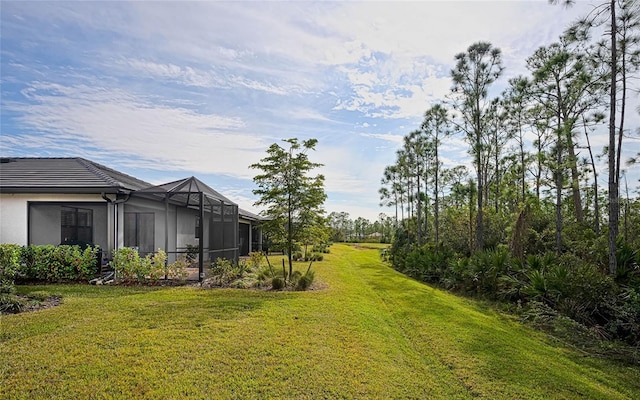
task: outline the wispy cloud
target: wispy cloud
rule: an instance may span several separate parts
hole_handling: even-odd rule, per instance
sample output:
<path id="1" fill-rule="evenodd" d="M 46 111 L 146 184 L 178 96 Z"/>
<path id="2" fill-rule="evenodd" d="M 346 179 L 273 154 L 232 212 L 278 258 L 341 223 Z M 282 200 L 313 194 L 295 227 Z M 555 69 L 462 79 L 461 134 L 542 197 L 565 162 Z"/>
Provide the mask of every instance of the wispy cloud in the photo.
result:
<path id="1" fill-rule="evenodd" d="M 163 106 L 122 90 L 99 87 L 71 86 L 40 82 L 34 82 L 22 92 L 31 103 L 5 102 L 5 110 L 21 114 L 18 121 L 31 132 L 38 132 L 37 136 L 30 133 L 15 136 L 9 145 L 35 149 L 40 149 L 45 142 L 50 151 L 54 149 L 69 151 L 69 146 L 86 147 L 137 159 L 137 163 L 154 169 L 170 168 L 245 177 L 249 175 L 246 169 L 248 163 L 257 160 L 266 145 L 262 138 L 244 132 L 245 122 L 240 119 L 211 114 L 202 114 L 190 109 Z"/>
<path id="2" fill-rule="evenodd" d="M 506 77 L 526 72 L 523 61 L 539 46 L 553 42 L 568 23 L 590 7 L 586 0 L 567 10 L 539 2 L 511 1 L 333 2 L 9 2 L 2 2 L 0 33 L 2 152 L 7 154 L 65 156 L 77 155 L 135 169 L 154 182 L 190 174 L 202 174 L 215 180 L 228 195 L 244 204 L 252 203 L 250 178 L 256 173 L 246 167 L 260 159 L 270 144 L 285 137 L 315 137 L 321 140 L 313 159 L 324 164 L 330 208 L 342 208 L 356 216 L 377 217 L 379 178 L 385 165 L 395 162 L 395 150 L 402 145 L 402 135 L 418 128 L 426 109 L 445 98 L 451 87 L 449 76 L 456 55 L 478 40 L 487 40 L 503 50 Z M 444 142 L 442 159 L 447 166 L 468 163 L 467 145 L 460 136 Z M 603 139 L 594 136 L 593 143 L 600 145 Z"/>

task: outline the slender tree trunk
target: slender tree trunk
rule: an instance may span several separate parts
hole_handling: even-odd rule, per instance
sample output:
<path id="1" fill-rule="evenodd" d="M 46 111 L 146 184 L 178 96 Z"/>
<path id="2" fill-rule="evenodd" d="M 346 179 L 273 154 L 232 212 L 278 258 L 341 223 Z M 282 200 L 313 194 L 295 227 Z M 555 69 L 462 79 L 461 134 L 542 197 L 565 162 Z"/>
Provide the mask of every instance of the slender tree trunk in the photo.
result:
<path id="1" fill-rule="evenodd" d="M 435 149 L 435 164 L 436 162 L 435 171 L 435 205 L 434 215 L 435 219 L 435 237 L 436 249 L 439 243 L 439 192 L 438 194 L 439 186 L 439 168 L 438 141 L 438 137 L 436 132 Z"/>
<path id="2" fill-rule="evenodd" d="M 424 195 L 425 199 L 424 206 L 424 227 L 425 237 L 428 237 L 429 231 L 428 212 L 429 214 L 429 203 L 428 192 L 429 188 L 428 183 L 428 177 L 425 176 L 425 190 Z"/>
<path id="3" fill-rule="evenodd" d="M 584 220 L 584 215 L 582 206 L 582 202 L 579 184 L 579 174 L 577 166 L 577 158 L 575 154 L 575 150 L 571 130 L 569 126 L 565 128 L 567 139 L 568 161 L 570 165 L 572 181 L 572 194 L 576 219 L 578 223 L 582 223 Z"/>
<path id="4" fill-rule="evenodd" d="M 556 230 L 555 234 L 556 242 L 556 253 L 561 255 L 562 249 L 562 228 L 563 224 L 562 215 L 562 190 L 563 182 L 562 151 L 563 151 L 562 140 L 561 127 L 559 123 L 557 129 L 558 129 L 556 151 L 556 162 L 557 164 L 555 170 L 556 198 L 556 203 L 555 207 L 556 215 Z"/>
<path id="5" fill-rule="evenodd" d="M 584 131 L 587 143 L 587 148 L 589 153 L 594 180 L 594 217 L 595 221 L 594 226 L 594 231 L 597 237 L 600 235 L 600 219 L 599 210 L 598 187 L 598 177 L 592 149 L 590 145 L 590 141 L 586 124 L 583 116 Z"/>
<path id="6" fill-rule="evenodd" d="M 475 251 L 482 251 L 484 246 L 483 239 L 483 194 L 484 196 L 483 168 L 481 154 L 482 151 L 481 136 L 479 129 L 476 134 L 476 152 L 477 178 L 478 184 L 477 191 L 476 230 Z"/>
<path id="7" fill-rule="evenodd" d="M 629 243 L 628 219 L 629 209 L 630 205 L 629 198 L 629 194 L 627 182 L 626 174 L 624 175 L 625 185 L 625 192 L 626 192 L 624 219 L 623 223 L 624 225 L 624 239 L 625 243 Z"/>
<path id="8" fill-rule="evenodd" d="M 558 105 L 556 113 L 556 139 L 557 137 L 556 152 L 555 180 L 556 188 L 556 231 L 555 235 L 556 239 L 556 252 L 559 256 L 562 251 L 562 230 L 563 226 L 562 211 L 562 193 L 564 178 L 563 153 L 563 139 L 564 141 L 563 132 L 564 125 L 563 123 L 562 112 L 563 98 L 561 90 L 561 86 L 559 78 L 556 75 L 556 89 L 557 105 Z"/>
<path id="9" fill-rule="evenodd" d="M 542 177 L 542 150 L 541 139 L 539 139 L 538 142 L 538 149 L 536 160 L 537 158 L 537 162 L 536 185 L 536 196 L 539 204 L 541 196 L 540 190 Z"/>
<path id="10" fill-rule="evenodd" d="M 473 206 L 474 203 L 472 183 L 470 180 L 469 185 L 469 252 L 473 252 L 476 245 L 474 242 L 473 218 L 474 211 Z"/>
<path id="11" fill-rule="evenodd" d="M 398 201 L 397 192 L 394 192 L 395 204 L 395 218 L 394 225 L 397 230 L 398 227 Z"/>
<path id="12" fill-rule="evenodd" d="M 526 177 L 525 166 L 525 162 L 524 143 L 523 138 L 522 127 L 519 123 L 520 149 L 521 172 L 521 191 L 522 201 L 524 204 L 525 200 L 525 181 Z"/>
<path id="13" fill-rule="evenodd" d="M 616 247 L 616 242 L 618 233 L 619 211 L 618 173 L 616 161 L 616 104 L 617 54 L 616 41 L 617 37 L 616 8 L 616 4 L 615 0 L 611 0 L 610 4 L 611 20 L 610 32 L 611 38 L 611 82 L 610 95 L 609 138 L 608 159 L 609 175 L 608 185 L 609 193 L 609 232 L 608 236 L 609 258 L 609 273 L 614 277 L 617 272 Z"/>
<path id="14" fill-rule="evenodd" d="M 416 176 L 417 178 L 417 242 L 418 246 L 421 246 L 422 227 L 421 222 L 421 208 L 420 175 L 420 168 L 418 167 Z"/>
<path id="15" fill-rule="evenodd" d="M 496 128 L 494 144 L 494 148 L 495 156 L 494 154 L 495 170 L 496 177 L 495 194 L 495 211 L 497 215 L 499 211 L 499 201 L 500 179 L 499 153 L 498 148 L 498 139 L 497 126 Z"/>
<path id="16" fill-rule="evenodd" d="M 288 205 L 287 234 L 288 259 L 289 269 L 289 280 L 292 275 L 292 261 L 293 241 L 293 237 L 292 214 L 292 201 L 290 193 L 288 196 Z M 287 277 L 282 277 L 287 281 Z"/>

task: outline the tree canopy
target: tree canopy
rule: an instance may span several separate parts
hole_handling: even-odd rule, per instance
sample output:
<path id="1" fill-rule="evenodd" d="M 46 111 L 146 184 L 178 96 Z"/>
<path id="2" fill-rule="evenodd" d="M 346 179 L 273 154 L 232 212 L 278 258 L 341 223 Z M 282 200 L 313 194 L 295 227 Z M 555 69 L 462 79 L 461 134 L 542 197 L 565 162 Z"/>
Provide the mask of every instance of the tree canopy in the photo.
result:
<path id="1" fill-rule="evenodd" d="M 265 233 L 274 244 L 281 246 L 288 257 L 289 269 L 289 276 L 293 273 L 292 256 L 297 243 L 309 243 L 314 236 L 314 232 L 325 225 L 323 216 L 325 212 L 323 206 L 327 197 L 324 190 L 324 177 L 321 173 L 311 177 L 312 171 L 323 165 L 309 160 L 308 152 L 315 149 L 317 142 L 316 138 L 300 141 L 296 138 L 284 139 L 285 147 L 275 143 L 268 148 L 266 156 L 258 163 L 253 164 L 249 167 L 261 171 L 253 179 L 258 188 L 252 192 L 260 198 L 255 202 L 256 206 L 267 207 L 262 214 L 268 219 L 264 224 Z"/>

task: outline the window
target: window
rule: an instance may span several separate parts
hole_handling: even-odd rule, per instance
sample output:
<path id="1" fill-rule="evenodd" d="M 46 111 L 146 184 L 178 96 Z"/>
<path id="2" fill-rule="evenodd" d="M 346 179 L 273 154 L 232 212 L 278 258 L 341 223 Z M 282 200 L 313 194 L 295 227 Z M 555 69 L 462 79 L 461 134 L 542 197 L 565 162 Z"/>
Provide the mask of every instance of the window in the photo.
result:
<path id="1" fill-rule="evenodd" d="M 61 209 L 61 240 L 62 244 L 93 245 L 93 211 L 94 210 L 62 206 Z"/>
<path id="2" fill-rule="evenodd" d="M 198 216 L 196 216 L 195 225 L 195 238 L 199 238 L 200 236 L 200 222 L 201 224 L 200 217 Z"/>
<path id="3" fill-rule="evenodd" d="M 125 213 L 124 228 L 124 243 L 126 247 L 137 247 L 140 253 L 151 253 L 155 251 L 154 234 L 155 218 L 153 213 Z"/>

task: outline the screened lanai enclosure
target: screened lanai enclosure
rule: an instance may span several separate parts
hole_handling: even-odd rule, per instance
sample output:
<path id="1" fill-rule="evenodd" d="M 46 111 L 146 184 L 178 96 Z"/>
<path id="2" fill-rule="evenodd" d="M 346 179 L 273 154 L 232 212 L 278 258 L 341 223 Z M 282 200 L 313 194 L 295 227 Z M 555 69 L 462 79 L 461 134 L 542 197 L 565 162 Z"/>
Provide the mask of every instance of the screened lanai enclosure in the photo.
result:
<path id="1" fill-rule="evenodd" d="M 126 247 L 135 248 L 143 256 L 161 249 L 167 253 L 168 262 L 172 263 L 184 255 L 190 264 L 189 279 L 204 279 L 209 266 L 220 257 L 237 263 L 239 258 L 261 248 L 262 236 L 261 229 L 262 217 L 245 211 L 240 212 L 238 205 L 193 176 L 161 185 L 154 185 L 87 159 L 74 157 L 69 158 L 1 158 L 0 164 L 0 237 L 4 241 L 21 245 L 64 245 L 99 246 L 102 254 L 102 265 L 107 270 L 116 250 Z"/>
<path id="2" fill-rule="evenodd" d="M 238 206 L 231 201 L 196 178 L 193 177 L 132 192 L 130 199 L 124 204 L 124 245 L 128 247 L 137 247 L 142 254 L 149 253 L 161 247 L 167 254 L 169 264 L 182 255 L 196 257 L 198 269 L 197 279 L 201 280 L 206 276 L 208 268 L 219 258 L 224 258 L 237 263 L 239 258 L 238 233 Z"/>

